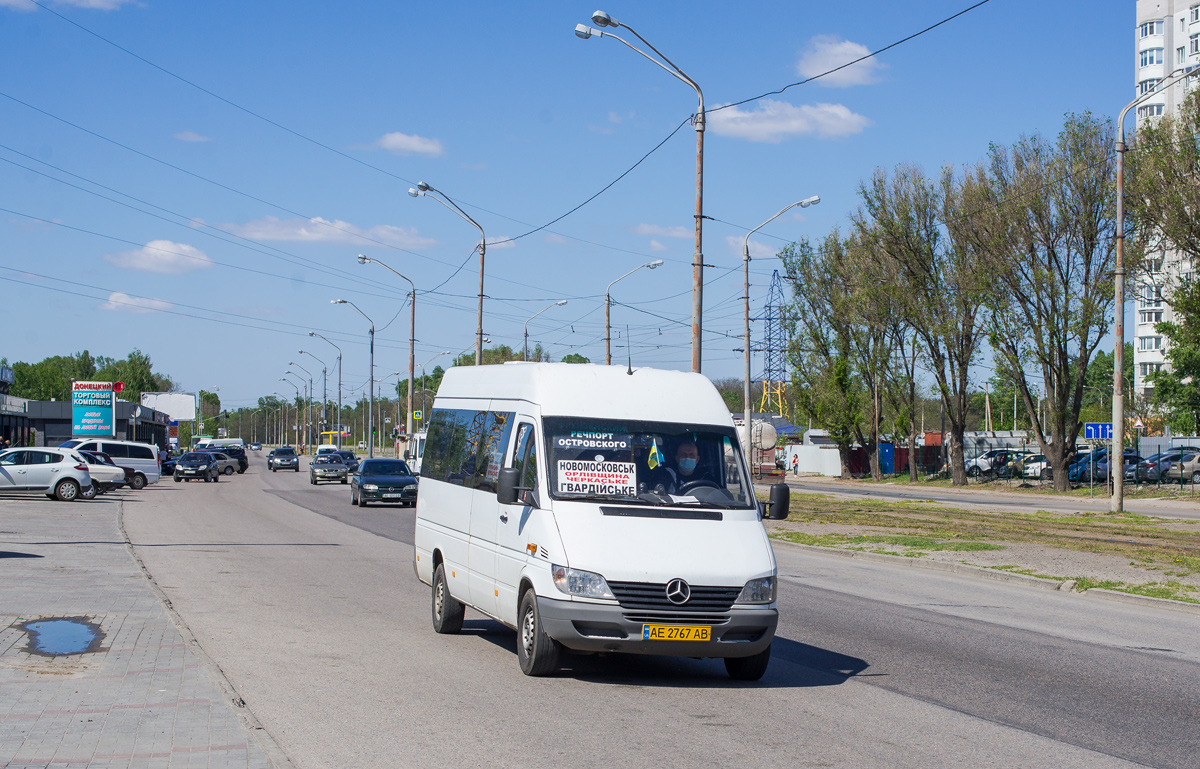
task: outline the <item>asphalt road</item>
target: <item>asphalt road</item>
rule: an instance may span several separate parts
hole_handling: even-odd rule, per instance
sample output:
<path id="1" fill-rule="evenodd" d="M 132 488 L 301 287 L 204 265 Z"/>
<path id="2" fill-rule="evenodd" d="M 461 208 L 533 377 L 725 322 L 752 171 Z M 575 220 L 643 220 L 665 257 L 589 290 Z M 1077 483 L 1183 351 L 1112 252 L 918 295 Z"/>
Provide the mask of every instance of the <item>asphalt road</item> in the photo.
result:
<path id="1" fill-rule="evenodd" d="M 1109 512 L 1110 502 L 1102 487 L 1098 487 L 1096 497 L 1073 497 L 1003 491 L 992 491 L 976 485 L 964 490 L 950 489 L 944 487 L 914 488 L 904 484 L 871 484 L 817 477 L 789 477 L 786 482 L 797 492 L 826 493 L 853 497 L 913 501 L 933 501 L 964 508 L 984 508 L 995 511 L 1028 513 L 1038 510 L 1066 513 L 1083 512 Z M 1124 505 L 1125 512 L 1158 517 L 1192 519 L 1200 518 L 1200 492 L 1192 500 L 1180 499 L 1126 499 Z"/>
<path id="2" fill-rule="evenodd" d="M 257 457 L 248 473 L 215 484 L 161 484 L 125 510 L 125 525 L 139 555 L 207 651 L 223 669 L 248 705 L 298 767 L 444 765 L 537 767 L 638 765 L 677 766 L 855 766 L 1192 767 L 1200 765 L 1200 616 L 891 565 L 864 563 L 779 545 L 781 623 L 767 676 L 756 685 L 730 682 L 719 661 L 625 656 L 570 657 L 558 677 L 531 680 L 518 672 L 514 632 L 471 613 L 460 636 L 437 636 L 429 627 L 429 592 L 411 572 L 412 512 L 392 507 L 351 508 L 347 486 L 309 486 L 306 473 L 266 473 Z"/>

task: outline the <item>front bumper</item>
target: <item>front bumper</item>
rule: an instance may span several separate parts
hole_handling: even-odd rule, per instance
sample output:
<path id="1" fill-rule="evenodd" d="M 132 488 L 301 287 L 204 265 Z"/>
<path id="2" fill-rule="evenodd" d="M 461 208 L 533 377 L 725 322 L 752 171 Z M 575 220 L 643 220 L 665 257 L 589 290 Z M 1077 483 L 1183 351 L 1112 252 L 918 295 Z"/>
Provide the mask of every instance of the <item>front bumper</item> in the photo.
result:
<path id="1" fill-rule="evenodd" d="M 177 468 L 174 474 L 181 477 L 202 477 L 209 474 L 210 472 L 209 468 Z"/>
<path id="2" fill-rule="evenodd" d="M 410 491 L 406 492 L 399 488 L 380 488 L 374 491 L 369 491 L 360 487 L 359 492 L 360 498 L 370 501 L 378 501 L 388 503 L 392 503 L 415 504 L 417 497 L 416 491 Z"/>
<path id="3" fill-rule="evenodd" d="M 270 466 L 279 469 L 290 468 L 294 468 L 298 466 L 298 460 L 293 459 L 289 460 L 276 460 L 274 459 L 270 461 Z"/>
<path id="4" fill-rule="evenodd" d="M 636 653 L 694 657 L 744 657 L 756 654 L 770 646 L 778 623 L 778 611 L 773 608 L 757 607 L 739 608 L 700 617 L 683 612 L 648 612 L 626 609 L 618 605 L 596 604 L 553 599 L 538 596 L 538 610 L 545 633 L 568 648 L 576 651 Z M 710 641 L 643 641 L 642 634 L 644 624 L 710 625 L 712 629 Z"/>
<path id="5" fill-rule="evenodd" d="M 328 480 L 343 480 L 347 478 L 347 472 L 323 472 L 318 470 L 313 472 L 313 476 L 317 481 Z"/>

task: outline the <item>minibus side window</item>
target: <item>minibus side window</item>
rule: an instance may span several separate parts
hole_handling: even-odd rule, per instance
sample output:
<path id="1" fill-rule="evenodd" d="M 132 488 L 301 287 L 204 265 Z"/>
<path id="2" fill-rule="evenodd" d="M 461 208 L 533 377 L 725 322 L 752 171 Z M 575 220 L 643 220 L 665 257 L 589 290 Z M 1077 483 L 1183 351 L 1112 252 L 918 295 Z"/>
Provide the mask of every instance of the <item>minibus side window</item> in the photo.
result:
<path id="1" fill-rule="evenodd" d="M 730 438 L 727 436 L 723 438 L 723 468 L 725 476 L 724 481 L 726 490 L 739 502 L 746 502 L 746 490 L 739 461 L 739 455 L 734 449 Z"/>
<path id="2" fill-rule="evenodd" d="M 515 416 L 514 412 L 487 412 L 484 426 L 480 433 L 479 449 L 477 453 L 476 470 L 471 486 L 494 492 L 500 468 L 507 446 Z"/>
<path id="3" fill-rule="evenodd" d="M 533 425 L 524 423 L 519 426 L 511 467 L 518 469 L 520 479 L 519 486 L 530 488 L 535 498 L 537 493 L 537 477 L 536 444 Z"/>
<path id="4" fill-rule="evenodd" d="M 487 413 L 473 410 L 449 409 L 434 409 L 431 415 L 425 456 L 422 463 L 422 477 L 465 486 L 475 473 L 476 465 L 476 448 Z"/>

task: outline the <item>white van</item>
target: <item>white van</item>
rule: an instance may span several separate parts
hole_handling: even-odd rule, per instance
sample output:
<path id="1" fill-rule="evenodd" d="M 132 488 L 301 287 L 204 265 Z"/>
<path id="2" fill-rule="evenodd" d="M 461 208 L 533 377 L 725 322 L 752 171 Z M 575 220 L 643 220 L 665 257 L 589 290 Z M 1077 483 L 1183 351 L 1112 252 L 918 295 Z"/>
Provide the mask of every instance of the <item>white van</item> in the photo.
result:
<path id="1" fill-rule="evenodd" d="M 77 450 L 98 451 L 108 454 L 117 466 L 132 468 L 135 472 L 133 488 L 139 489 L 150 483 L 155 483 L 159 480 L 161 467 L 159 459 L 158 447 L 152 444 L 104 438 L 74 438 L 59 445 L 63 448 L 72 448 Z"/>
<path id="2" fill-rule="evenodd" d="M 218 450 L 225 447 L 236 447 L 245 449 L 245 443 L 243 439 L 239 438 L 211 438 L 198 442 L 193 450 L 202 451 L 212 449 Z"/>
<path id="3" fill-rule="evenodd" d="M 429 422 L 416 511 L 414 564 L 418 578 L 432 587 L 432 620 L 437 633 L 458 633 L 466 604 L 518 630 L 518 661 L 526 675 L 546 675 L 556 670 L 560 651 L 641 653 L 722 658 L 731 677 L 754 681 L 764 674 L 777 621 L 775 561 L 729 410 L 709 380 L 699 374 L 581 364 L 515 363 L 488 367 L 453 367 L 443 377 Z M 787 486 L 773 487 L 771 510 L 775 518 L 787 515 Z"/>
<path id="4" fill-rule="evenodd" d="M 420 474 L 427 437 L 427 431 L 421 431 L 413 433 L 404 450 L 404 458 L 407 463 L 414 474 Z"/>

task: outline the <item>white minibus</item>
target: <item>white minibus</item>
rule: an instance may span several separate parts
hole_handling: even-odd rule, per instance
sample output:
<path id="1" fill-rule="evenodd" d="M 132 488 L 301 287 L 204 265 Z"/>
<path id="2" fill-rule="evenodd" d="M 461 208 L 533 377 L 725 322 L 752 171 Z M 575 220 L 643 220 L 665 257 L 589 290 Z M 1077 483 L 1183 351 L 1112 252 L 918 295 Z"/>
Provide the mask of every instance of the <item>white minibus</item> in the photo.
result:
<path id="1" fill-rule="evenodd" d="M 582 364 L 514 363 L 497 366 L 451 368 L 443 377 L 428 424 L 416 509 L 414 566 L 419 580 L 431 586 L 434 631 L 457 634 L 467 605 L 517 630 L 518 662 L 526 675 L 546 675 L 557 670 L 560 652 L 622 652 L 722 658 L 731 678 L 755 681 L 765 673 L 777 620 L 777 568 L 762 519 L 764 506 L 778 519 L 787 516 L 787 485 L 772 486 L 769 506 L 758 503 L 728 408 L 709 380 L 700 374 Z"/>
<path id="2" fill-rule="evenodd" d="M 129 467 L 135 471 L 133 489 L 140 489 L 149 483 L 155 483 L 159 480 L 161 468 L 158 447 L 152 444 L 105 438 L 92 439 L 84 438 L 74 438 L 60 444 L 61 448 L 71 448 L 81 451 L 96 451 L 108 454 L 117 466 Z"/>

